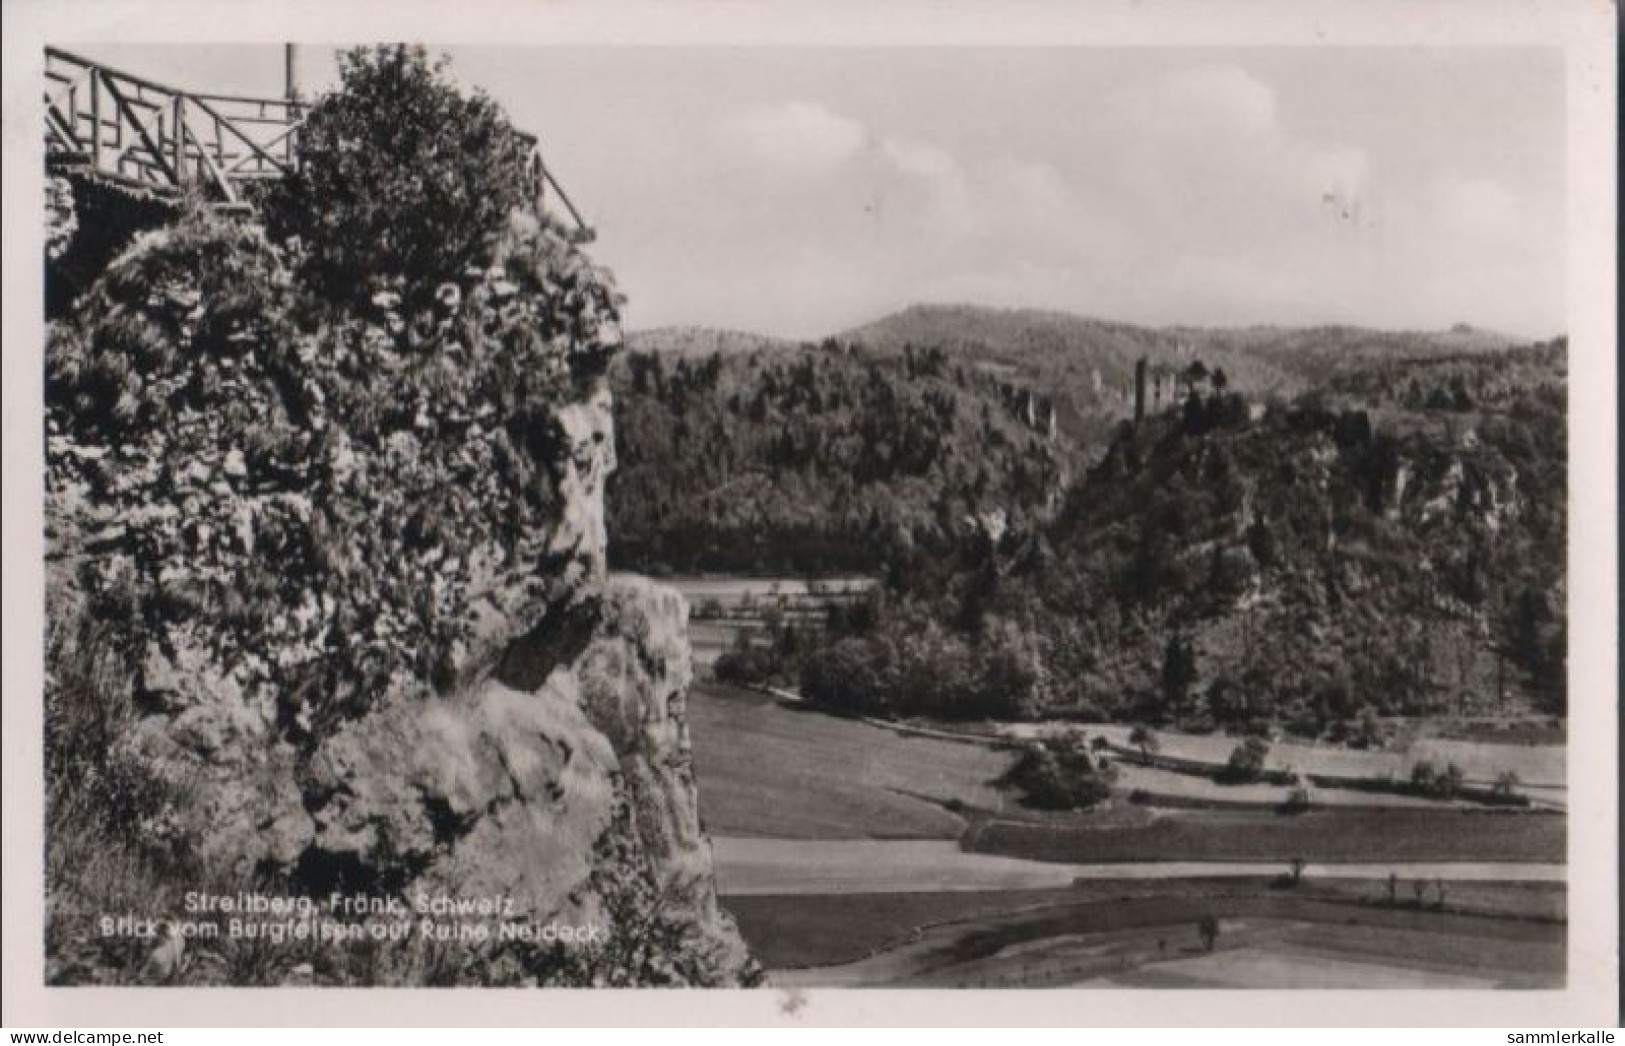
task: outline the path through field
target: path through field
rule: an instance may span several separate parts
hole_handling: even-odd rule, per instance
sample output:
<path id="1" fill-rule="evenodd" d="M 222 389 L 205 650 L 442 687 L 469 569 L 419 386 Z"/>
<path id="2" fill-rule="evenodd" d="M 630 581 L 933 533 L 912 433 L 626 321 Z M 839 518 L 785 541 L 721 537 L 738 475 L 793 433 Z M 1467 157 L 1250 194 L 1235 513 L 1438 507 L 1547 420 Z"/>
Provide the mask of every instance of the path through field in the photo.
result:
<path id="1" fill-rule="evenodd" d="M 1164 861 L 1128 863 L 1052 863 L 961 851 L 954 842 L 930 840 L 784 840 L 725 837 L 712 839 L 721 895 L 915 892 L 1059 888 L 1081 879 L 1162 879 L 1252 877 L 1286 870 L 1286 863 Z M 1305 865 L 1304 876 L 1384 880 L 1393 874 L 1406 881 L 1563 882 L 1567 870 L 1559 863 L 1373 862 Z"/>
<path id="2" fill-rule="evenodd" d="M 1001 783 L 1017 752 L 999 740 L 838 717 L 769 695 L 701 681 L 689 691 L 689 719 L 702 819 L 712 836 L 719 894 L 775 983 L 790 986 L 1113 986 L 1384 987 L 1425 984 L 1442 987 L 1547 986 L 1562 982 L 1566 820 L 1560 813 L 1515 813 L 1364 793 L 1293 816 L 1276 812 L 1274 788 L 1229 790 L 1197 776 L 1125 765 L 1126 788 L 1146 788 L 1152 799 L 1085 813 L 1052 814 L 1029 810 Z M 1194 939 L 1196 920 L 1211 910 L 1224 918 L 1223 940 L 1211 955 Z M 1225 740 L 1168 738 L 1164 753 L 1206 756 Z M 1177 803 L 1220 800 L 1253 800 L 1253 808 L 1180 809 Z M 1365 754 L 1325 751 L 1328 763 L 1369 768 Z M 1554 773 L 1545 753 L 1524 753 L 1537 780 Z M 1282 888 L 1292 857 L 1304 858 L 1302 887 Z"/>

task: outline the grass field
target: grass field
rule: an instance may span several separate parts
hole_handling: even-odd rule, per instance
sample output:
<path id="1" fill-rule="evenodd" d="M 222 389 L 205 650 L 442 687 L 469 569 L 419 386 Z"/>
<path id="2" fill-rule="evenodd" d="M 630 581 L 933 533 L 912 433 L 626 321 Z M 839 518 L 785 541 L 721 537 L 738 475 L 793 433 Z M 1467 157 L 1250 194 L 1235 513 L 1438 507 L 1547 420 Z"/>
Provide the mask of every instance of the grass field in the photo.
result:
<path id="1" fill-rule="evenodd" d="M 1527 745 L 1421 737 L 1401 750 L 1368 751 L 1280 740 L 1271 745 L 1268 766 L 1273 769 L 1293 768 L 1302 773 L 1357 777 L 1406 779 L 1416 761 L 1429 760 L 1441 769 L 1452 761 L 1461 767 L 1468 781 L 1491 783 L 1504 771 L 1515 771 L 1524 784 L 1561 788 L 1566 780 L 1566 748 L 1560 745 Z M 1217 734 L 1200 735 L 1157 732 L 1160 755 L 1223 766 L 1240 739 Z M 1092 736 L 1102 736 L 1119 746 L 1130 747 L 1128 726 L 1101 724 L 1083 728 Z M 1041 723 L 1008 726 L 1008 732 L 1017 736 L 1050 729 Z"/>
<path id="2" fill-rule="evenodd" d="M 1012 755 L 979 745 L 905 736 L 859 722 L 788 707 L 769 696 L 704 682 L 691 688 L 688 708 L 702 819 L 714 835 L 807 839 L 958 838 L 966 824 L 941 804 L 951 800 L 987 810 L 1003 810 L 1010 799 L 992 783 L 1007 771 Z"/>
<path id="3" fill-rule="evenodd" d="M 1176 926 L 1188 938 L 1202 909 L 1252 898 L 1248 903 L 1276 904 L 1284 900 L 1268 875 L 1249 879 L 1097 880 L 1059 889 L 861 894 L 731 896 L 723 899 L 758 958 L 771 970 L 851 964 L 922 938 L 927 930 L 946 927 L 968 928 L 987 920 L 1025 914 L 1059 915 L 1088 909 L 1087 933 L 1162 924 Z M 1448 883 L 1450 914 L 1459 919 L 1478 918 L 1477 927 L 1490 928 L 1505 920 L 1547 926 L 1532 937 L 1545 940 L 1564 919 L 1566 890 L 1561 883 L 1469 883 Z M 1369 911 L 1400 918 L 1400 925 L 1432 927 L 1439 913 L 1385 909 L 1381 904 L 1387 891 L 1382 883 L 1368 881 L 1326 879 L 1306 881 L 1285 899 L 1293 903 L 1318 902 L 1322 916 L 1335 910 L 1337 919 L 1360 918 Z M 1114 922 L 1109 910 L 1125 906 L 1121 922 Z M 1530 938 L 1530 931 L 1512 929 L 1512 939 Z"/>
<path id="4" fill-rule="evenodd" d="M 1316 810 L 1290 817 L 1265 809 L 1172 810 L 1122 801 L 1086 814 L 1028 810 L 997 785 L 1014 757 L 987 738 L 969 743 L 827 715 L 754 692 L 704 682 L 689 691 L 689 716 L 702 815 L 714 839 L 718 888 L 772 982 L 787 986 L 834 986 L 1529 987 L 1562 983 L 1565 904 L 1563 883 L 1509 880 L 1560 876 L 1565 853 L 1565 817 L 1408 802 L 1385 809 L 1338 808 L 1320 788 Z M 1270 804 L 1283 788 L 1225 788 L 1203 778 L 1124 764 L 1121 786 L 1197 801 L 1227 798 Z M 1195 928 L 1203 913 L 1222 919 L 1221 939 L 1212 954 L 1202 947 Z M 1311 862 L 1304 882 L 1288 890 L 1274 884 L 1295 856 Z M 1398 907 L 1388 904 L 1386 877 L 1399 869 Z M 1334 763 L 1370 755 L 1325 749 Z M 1445 907 L 1438 911 L 1438 877 L 1448 878 Z M 1425 884 L 1419 904 L 1412 883 Z"/>
<path id="5" fill-rule="evenodd" d="M 1442 986 L 1547 986 L 1561 983 L 1565 927 L 1553 921 L 1399 909 L 1335 899 L 1326 893 L 1273 891 L 1260 880 L 1247 883 L 1184 880 L 1168 884 L 1095 883 L 1079 889 L 954 896 L 732 898 L 726 903 L 776 983 L 806 986 L 1041 986 L 1085 983 L 1308 987 L 1400 986 L 1430 980 Z M 1552 887 L 1484 887 L 1499 892 L 1502 907 L 1549 910 Z M 1221 919 L 1219 947 L 1212 955 L 1202 948 L 1195 924 L 1206 913 Z"/>
<path id="6" fill-rule="evenodd" d="M 951 840 L 797 840 L 716 836 L 712 838 L 718 890 L 724 896 L 755 894 L 897 893 L 928 891 L 1028 890 L 1063 887 L 1081 881 L 1139 878 L 1147 880 L 1191 879 L 1250 879 L 1266 873 L 1283 874 L 1292 866 L 1287 858 L 1274 862 L 1159 859 L 1145 862 L 1060 863 L 965 851 Z M 1377 860 L 1366 862 L 1304 863 L 1301 872 L 1316 880 L 1326 877 L 1384 882 L 1392 876 L 1429 883 L 1442 879 L 1476 882 L 1563 881 L 1565 865 L 1552 862 L 1415 862 Z"/>
<path id="7" fill-rule="evenodd" d="M 1078 829 L 989 819 L 976 825 L 961 844 L 970 851 L 1037 860 L 1075 863 L 1173 861 L 1285 861 L 1298 856 L 1310 861 L 1511 862 L 1563 862 L 1566 854 L 1565 818 L 1557 815 L 1476 811 L 1395 809 L 1386 811 L 1315 811 L 1293 816 L 1249 812 L 1215 811 L 1168 813 L 1143 828 Z"/>
<path id="8" fill-rule="evenodd" d="M 1151 796 L 1152 806 L 1158 796 L 1224 804 L 1249 804 L 1261 807 L 1273 807 L 1286 801 L 1293 791 L 1292 787 L 1269 783 L 1223 784 L 1211 778 L 1154 766 L 1144 766 L 1131 759 L 1118 759 L 1118 787 L 1123 793 L 1141 791 Z M 1321 806 L 1437 808 L 1442 805 L 1438 801 L 1420 797 L 1384 792 L 1331 788 L 1316 788 L 1313 801 Z"/>

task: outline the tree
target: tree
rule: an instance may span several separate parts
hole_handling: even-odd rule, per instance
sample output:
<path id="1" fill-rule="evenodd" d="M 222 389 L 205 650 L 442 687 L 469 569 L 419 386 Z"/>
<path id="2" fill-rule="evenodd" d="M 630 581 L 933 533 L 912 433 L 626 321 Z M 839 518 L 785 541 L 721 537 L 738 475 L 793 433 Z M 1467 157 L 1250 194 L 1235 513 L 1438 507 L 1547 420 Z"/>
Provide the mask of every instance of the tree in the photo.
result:
<path id="1" fill-rule="evenodd" d="M 444 74 L 445 59 L 431 63 L 420 46 L 393 45 L 352 49 L 339 58 L 340 88 L 317 101 L 300 127 L 300 167 L 270 190 L 264 211 L 273 236 L 296 237 L 305 250 L 304 266 L 316 285 L 336 300 L 366 299 L 381 289 L 397 288 L 408 304 L 431 297 L 441 282 L 460 277 L 468 266 L 487 263 L 490 247 L 515 210 L 532 198 L 528 167 L 531 145 L 512 127 L 498 104 L 482 93 L 463 96 Z"/>
<path id="2" fill-rule="evenodd" d="M 1513 663 L 1523 671 L 1530 687 L 1538 694 L 1549 709 L 1560 713 L 1566 710 L 1566 623 L 1559 614 L 1554 614 L 1546 593 L 1531 587 L 1524 587 L 1512 601 L 1505 620 L 1506 646 Z"/>
<path id="3" fill-rule="evenodd" d="M 1509 770 L 1501 773 L 1497 778 L 1492 787 L 1492 796 L 1503 801 L 1513 800 L 1518 794 L 1516 790 L 1521 783 L 1521 779 L 1516 772 Z"/>
<path id="4" fill-rule="evenodd" d="M 1228 783 L 1251 783 L 1262 779 L 1269 750 L 1268 742 L 1258 737 L 1248 737 L 1233 750 L 1224 769 L 1220 771 L 1219 780 Z"/>
<path id="5" fill-rule="evenodd" d="M 1109 798 L 1116 773 L 1115 768 L 1091 756 L 1081 738 L 1062 737 L 1035 742 L 1026 747 L 1007 776 L 1007 781 L 1019 787 L 1030 805 L 1046 809 L 1073 810 L 1088 809 Z"/>
<path id="6" fill-rule="evenodd" d="M 1365 748 L 1380 748 L 1383 744 L 1383 738 L 1381 724 L 1373 707 L 1367 705 L 1362 707 L 1357 718 L 1353 741 L 1356 747 Z"/>
<path id="7" fill-rule="evenodd" d="M 1161 677 L 1161 684 L 1165 703 L 1170 708 L 1178 708 L 1186 702 L 1190 689 L 1197 677 L 1195 654 L 1192 644 L 1183 636 L 1177 634 L 1170 637 L 1165 648 Z"/>
<path id="8" fill-rule="evenodd" d="M 1160 743 L 1156 735 L 1150 730 L 1144 726 L 1136 726 L 1130 731 L 1129 742 L 1140 750 L 1142 763 L 1149 766 L 1151 761 L 1151 755 L 1160 749 Z"/>
<path id="9" fill-rule="evenodd" d="M 1256 562 L 1263 568 L 1270 568 L 1278 562 L 1277 546 L 1273 534 L 1265 521 L 1259 518 L 1247 528 L 1246 536 L 1249 550 Z"/>
<path id="10" fill-rule="evenodd" d="M 1210 952 L 1214 950 L 1221 928 L 1220 920 L 1210 912 L 1201 916 L 1198 923 L 1198 932 L 1206 951 Z"/>

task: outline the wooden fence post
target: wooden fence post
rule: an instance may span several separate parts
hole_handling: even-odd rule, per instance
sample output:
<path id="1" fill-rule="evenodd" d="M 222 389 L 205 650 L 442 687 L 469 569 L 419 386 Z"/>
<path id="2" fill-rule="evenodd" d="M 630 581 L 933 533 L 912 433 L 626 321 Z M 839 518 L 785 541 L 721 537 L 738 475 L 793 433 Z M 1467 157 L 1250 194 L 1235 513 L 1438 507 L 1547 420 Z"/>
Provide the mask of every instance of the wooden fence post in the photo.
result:
<path id="1" fill-rule="evenodd" d="M 101 70 L 92 68 L 89 79 L 90 107 L 92 120 L 91 139 L 91 154 L 92 170 L 100 171 L 102 167 L 102 147 Z"/>
<path id="2" fill-rule="evenodd" d="M 184 151 L 185 142 L 184 127 L 184 116 L 185 96 L 177 92 L 173 105 L 173 166 L 177 183 L 183 188 L 188 179 Z"/>

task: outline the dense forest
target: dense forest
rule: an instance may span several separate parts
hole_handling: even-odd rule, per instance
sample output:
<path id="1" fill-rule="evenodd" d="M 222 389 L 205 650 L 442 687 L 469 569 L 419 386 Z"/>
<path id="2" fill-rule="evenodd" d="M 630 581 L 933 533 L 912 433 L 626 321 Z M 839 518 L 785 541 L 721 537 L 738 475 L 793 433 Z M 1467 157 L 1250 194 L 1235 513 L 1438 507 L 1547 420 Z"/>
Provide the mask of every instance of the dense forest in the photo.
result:
<path id="1" fill-rule="evenodd" d="M 1032 430 L 1009 372 L 978 369 L 968 348 L 888 350 L 850 346 L 683 363 L 688 417 L 714 424 L 696 456 L 719 477 L 746 447 L 767 461 L 766 503 L 720 507 L 747 565 L 760 521 L 794 518 L 812 534 L 882 535 L 846 564 L 860 569 L 880 558 L 884 584 L 868 601 L 836 610 L 813 635 L 787 629 L 725 657 L 718 671 L 741 678 L 775 676 L 825 704 L 874 714 L 960 717 L 1052 715 L 1172 723 L 1191 729 L 1277 725 L 1305 736 L 1354 737 L 1378 715 L 1565 710 L 1566 342 L 1513 348 L 1461 344 L 1461 333 L 1441 341 L 1361 336 L 1362 350 L 1303 354 L 1293 384 L 1238 390 L 1219 367 L 1178 354 L 1157 364 L 1171 376 L 1168 406 L 1136 425 L 1119 415 L 1103 444 Z M 667 514 L 684 512 L 701 528 L 719 506 L 680 493 L 705 487 L 666 479 Z M 659 358 L 637 361 L 633 402 L 650 397 Z M 640 447 L 657 447 L 637 424 L 621 435 L 637 476 Z M 1055 386 L 1029 399 L 1040 415 L 1067 391 Z M 819 432 L 818 452 L 796 456 L 796 433 Z"/>
<path id="2" fill-rule="evenodd" d="M 640 351 L 637 341 L 614 369 L 618 467 L 610 488 L 612 557 L 616 563 L 652 572 L 718 570 L 748 573 L 879 571 L 889 555 L 920 547 L 944 550 L 984 519 L 1021 527 L 1053 510 L 1076 448 L 1052 429 L 1051 412 L 1041 395 L 949 358 L 941 349 L 875 349 L 831 340 L 819 345 L 752 347 L 737 352 Z"/>

